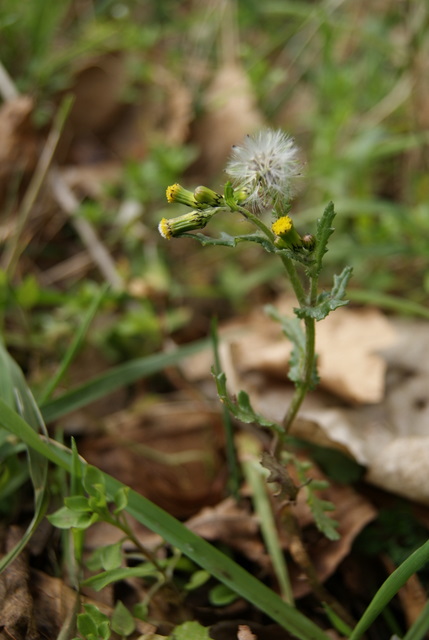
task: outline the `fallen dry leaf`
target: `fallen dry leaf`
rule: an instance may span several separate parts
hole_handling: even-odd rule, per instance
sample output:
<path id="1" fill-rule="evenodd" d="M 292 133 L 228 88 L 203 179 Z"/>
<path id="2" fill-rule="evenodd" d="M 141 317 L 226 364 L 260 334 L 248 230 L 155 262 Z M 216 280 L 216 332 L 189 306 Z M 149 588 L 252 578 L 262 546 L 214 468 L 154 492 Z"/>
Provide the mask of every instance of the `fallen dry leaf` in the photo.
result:
<path id="1" fill-rule="evenodd" d="M 115 413 L 105 420 L 105 433 L 85 438 L 80 447 L 81 454 L 89 461 L 133 488 L 177 517 L 183 518 L 193 515 L 204 505 L 216 504 L 222 496 L 226 479 L 226 472 L 223 456 L 223 427 L 219 413 L 207 407 L 177 396 L 170 396 L 167 400 L 151 407 L 135 405 L 132 409 Z"/>
<path id="2" fill-rule="evenodd" d="M 30 590 L 30 575 L 28 561 L 28 554 L 24 549 L 17 557 L 3 572 L 0 576 L 0 610 L 1 614 L 0 625 L 0 630 L 4 630 L 8 637 L 18 640 L 37 640 L 39 636 L 35 616 L 35 608 L 32 594 Z M 17 527 L 10 527 L 7 532 L 3 547 L 6 553 L 16 546 L 22 537 L 22 531 Z"/>
<path id="3" fill-rule="evenodd" d="M 270 562 L 263 544 L 258 534 L 259 526 L 256 517 L 245 504 L 238 504 L 231 498 L 227 498 L 213 507 L 207 507 L 186 522 L 186 526 L 195 533 L 208 540 L 221 542 L 236 550 L 266 570 L 270 568 Z"/>
<path id="4" fill-rule="evenodd" d="M 252 632 L 249 626 L 247 625 L 239 625 L 238 628 L 237 636 L 237 640 L 258 640 L 258 637 L 254 634 Z"/>
<path id="5" fill-rule="evenodd" d="M 393 324 L 380 311 L 373 309 L 342 309 L 337 310 L 317 325 L 317 350 L 319 361 L 320 386 L 349 402 L 358 403 L 377 403 L 383 398 L 387 363 L 380 353 L 394 344 L 397 338 Z M 269 319 L 263 311 L 258 310 L 246 319 L 229 323 L 220 328 L 222 365 L 227 375 L 230 392 L 235 395 L 246 383 L 246 377 L 255 371 L 286 381 L 291 344 L 282 334 L 279 324 Z M 187 375 L 192 379 L 207 375 L 211 368 L 212 356 L 208 351 L 191 358 L 184 364 Z M 292 316 L 294 303 L 289 300 L 281 300 L 275 305 L 283 315 Z M 265 389 L 255 390 L 258 396 L 263 397 Z"/>
<path id="6" fill-rule="evenodd" d="M 348 408 L 329 408 L 321 395 L 319 405 L 313 401 L 313 407 L 305 406 L 294 426 L 294 433 L 310 440 L 319 441 L 321 431 L 323 444 L 330 443 L 345 449 L 361 464 L 367 467 L 366 480 L 388 491 L 425 504 L 429 504 L 429 488 L 426 481 L 429 473 L 429 441 L 428 428 L 429 422 L 428 399 L 429 377 L 427 361 L 424 355 L 429 349 L 429 337 L 424 323 L 402 322 L 396 326 L 398 339 L 394 346 L 386 353 L 386 361 L 390 364 L 387 373 L 385 398 L 377 405 Z M 423 357 L 416 357 L 419 352 Z"/>
<path id="7" fill-rule="evenodd" d="M 340 308 L 317 324 L 316 337 L 316 350 L 319 355 L 318 365 L 323 387 L 348 401 L 358 403 L 377 403 L 383 398 L 387 365 L 380 353 L 395 343 L 396 335 L 393 325 L 386 316 L 376 309 L 352 309 Z"/>

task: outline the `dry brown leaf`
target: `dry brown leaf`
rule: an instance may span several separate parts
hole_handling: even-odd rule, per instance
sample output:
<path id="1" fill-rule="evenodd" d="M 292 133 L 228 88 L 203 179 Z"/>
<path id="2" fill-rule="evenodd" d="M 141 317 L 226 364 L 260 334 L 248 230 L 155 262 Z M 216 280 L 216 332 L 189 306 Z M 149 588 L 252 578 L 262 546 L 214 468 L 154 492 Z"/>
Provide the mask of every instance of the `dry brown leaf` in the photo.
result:
<path id="1" fill-rule="evenodd" d="M 386 360 L 389 364 L 385 398 L 377 405 L 359 407 L 354 409 L 329 407 L 318 394 L 319 404 L 306 405 L 294 427 L 294 432 L 302 437 L 325 444 L 329 443 L 347 450 L 359 463 L 367 467 L 366 479 L 379 487 L 412 500 L 429 504 L 429 488 L 426 481 L 429 473 L 429 439 L 428 432 L 429 418 L 428 397 L 429 379 L 427 354 L 429 350 L 429 339 L 426 323 L 402 321 L 397 327 L 398 340 L 386 354 Z"/>
<path id="2" fill-rule="evenodd" d="M 242 505 L 238 505 L 232 498 L 227 498 L 214 507 L 206 507 L 198 514 L 186 522 L 186 526 L 194 532 L 204 538 L 211 541 L 220 541 L 236 550 L 266 570 L 270 568 L 270 562 L 263 545 L 258 535 L 259 527 L 256 517 L 249 509 Z"/>
<path id="3" fill-rule="evenodd" d="M 396 341 L 396 333 L 390 321 L 377 309 L 361 309 L 357 310 L 341 308 L 337 310 L 317 325 L 316 338 L 316 350 L 319 355 L 318 366 L 323 387 L 351 402 L 360 403 L 375 403 L 382 400 L 384 393 L 384 384 L 387 365 L 380 352 L 391 346 Z"/>
<path id="4" fill-rule="evenodd" d="M 244 626 L 250 629 L 252 634 L 255 634 L 258 640 L 292 640 L 292 636 L 277 624 L 263 625 L 253 621 L 246 622 L 245 620 L 222 620 L 222 621 L 210 626 L 210 637 L 214 640 L 237 640 L 237 631 L 240 626 Z"/>
<path id="5" fill-rule="evenodd" d="M 204 505 L 216 504 L 222 495 L 226 478 L 226 471 L 223 458 L 223 427 L 219 414 L 207 407 L 175 397 L 152 407 L 136 405 L 130 410 L 115 413 L 105 421 L 106 432 L 95 437 L 83 439 L 80 449 L 82 455 L 89 461 L 133 488 L 176 516 L 181 518 L 193 515 Z"/>
<path id="6" fill-rule="evenodd" d="M 395 343 L 396 333 L 392 323 L 380 312 L 374 309 L 339 309 L 317 325 L 317 347 L 321 387 L 352 403 L 376 403 L 383 398 L 387 363 L 380 353 Z M 236 394 L 242 388 L 246 388 L 246 376 L 256 371 L 286 381 L 291 345 L 281 332 L 279 325 L 267 318 L 266 314 L 258 310 L 245 320 L 233 321 L 220 329 L 222 365 L 227 375 L 230 392 Z M 192 358 L 185 365 L 187 374 L 193 379 L 206 375 L 210 370 L 212 356 L 208 352 Z M 282 313 L 289 316 L 293 315 L 293 302 L 282 300 L 276 305 Z M 265 391 L 263 382 L 260 389 L 253 389 L 262 400 Z M 287 410 L 285 404 L 281 415 Z"/>
<path id="7" fill-rule="evenodd" d="M 249 626 L 247 625 L 239 625 L 238 628 L 237 636 L 237 640 L 258 640 L 258 637 L 254 634 L 252 632 Z"/>
<path id="8" fill-rule="evenodd" d="M 3 179 L 14 171 L 23 170 L 29 171 L 34 168 L 37 157 L 37 150 L 35 134 L 31 122 L 31 116 L 34 106 L 34 102 L 31 97 L 23 95 L 4 103 L 0 108 L 0 134 L 2 142 L 0 149 L 0 177 Z"/>
<path id="9" fill-rule="evenodd" d="M 0 609 L 1 613 L 0 626 L 8 636 L 17 640 L 36 640 L 39 636 L 35 616 L 35 608 L 32 594 L 30 590 L 30 579 L 28 561 L 28 553 L 24 550 L 17 557 L 3 572 L 0 576 Z M 10 527 L 7 532 L 4 547 L 6 553 L 12 549 L 20 540 L 23 532 L 17 527 Z"/>

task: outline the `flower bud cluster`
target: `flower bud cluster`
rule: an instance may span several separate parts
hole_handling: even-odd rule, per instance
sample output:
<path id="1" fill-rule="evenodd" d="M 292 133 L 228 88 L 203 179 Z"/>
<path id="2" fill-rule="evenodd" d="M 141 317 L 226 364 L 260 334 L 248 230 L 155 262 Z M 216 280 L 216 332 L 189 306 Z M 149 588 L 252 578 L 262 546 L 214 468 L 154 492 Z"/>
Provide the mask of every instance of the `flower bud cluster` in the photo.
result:
<path id="1" fill-rule="evenodd" d="M 175 183 L 167 188 L 166 193 L 168 203 L 180 203 L 196 209 L 184 215 L 169 219 L 163 217 L 158 226 L 159 233 L 166 239 L 179 236 L 188 231 L 204 228 L 216 211 L 223 203 L 223 196 L 208 188 L 203 186 L 197 187 L 194 193 L 184 188 L 179 184 Z"/>

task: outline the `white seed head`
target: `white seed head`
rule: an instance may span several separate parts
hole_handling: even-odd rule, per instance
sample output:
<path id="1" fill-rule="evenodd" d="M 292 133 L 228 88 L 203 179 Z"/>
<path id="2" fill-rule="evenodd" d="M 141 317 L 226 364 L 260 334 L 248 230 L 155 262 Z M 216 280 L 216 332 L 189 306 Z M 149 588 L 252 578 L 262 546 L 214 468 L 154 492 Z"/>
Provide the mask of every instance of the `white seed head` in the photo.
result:
<path id="1" fill-rule="evenodd" d="M 242 145 L 233 147 L 231 157 L 227 164 L 226 171 L 232 180 L 234 188 L 245 191 L 248 195 L 246 203 L 256 210 L 260 211 L 270 208 L 276 208 L 283 203 L 290 202 L 292 195 L 292 183 L 294 178 L 300 175 L 300 165 L 298 157 L 298 149 L 295 145 L 293 139 L 283 132 L 279 130 L 266 129 L 246 138 Z"/>

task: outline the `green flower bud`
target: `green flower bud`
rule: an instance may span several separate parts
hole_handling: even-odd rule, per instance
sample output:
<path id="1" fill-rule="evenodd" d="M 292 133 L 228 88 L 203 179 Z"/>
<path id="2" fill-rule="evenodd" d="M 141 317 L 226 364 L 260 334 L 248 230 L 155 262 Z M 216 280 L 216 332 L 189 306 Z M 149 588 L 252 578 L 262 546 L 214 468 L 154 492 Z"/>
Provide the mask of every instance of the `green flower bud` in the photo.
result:
<path id="1" fill-rule="evenodd" d="M 195 189 L 194 193 L 194 197 L 197 204 L 196 206 L 201 208 L 210 207 L 219 207 L 224 204 L 223 200 L 223 196 L 212 190 L 204 186 L 200 186 Z"/>
<path id="2" fill-rule="evenodd" d="M 315 247 L 316 243 L 316 240 L 314 236 L 310 234 L 307 234 L 302 237 L 303 247 L 309 251 L 313 251 Z"/>
<path id="3" fill-rule="evenodd" d="M 163 218 L 158 225 L 158 229 L 160 233 L 165 239 L 169 239 L 180 236 L 188 231 L 204 228 L 211 218 L 216 212 L 213 208 L 205 211 L 194 211 L 178 217 L 169 219 Z"/>

